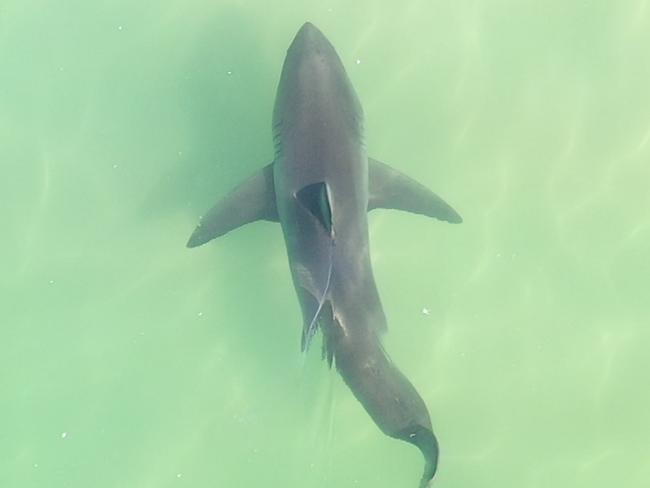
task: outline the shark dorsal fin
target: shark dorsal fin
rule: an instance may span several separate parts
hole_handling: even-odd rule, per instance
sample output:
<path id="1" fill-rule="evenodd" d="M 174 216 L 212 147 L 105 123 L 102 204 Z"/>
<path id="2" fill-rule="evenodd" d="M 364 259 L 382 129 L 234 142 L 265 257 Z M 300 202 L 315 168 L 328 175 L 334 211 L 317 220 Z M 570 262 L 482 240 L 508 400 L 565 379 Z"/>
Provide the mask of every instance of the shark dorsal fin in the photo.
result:
<path id="1" fill-rule="evenodd" d="M 331 234 L 333 226 L 332 219 L 332 212 L 327 184 L 323 182 L 317 182 L 306 186 L 296 192 L 295 196 L 299 203 L 314 216 L 321 224 L 328 234 Z"/>
<path id="2" fill-rule="evenodd" d="M 318 296 L 313 296 L 316 300 L 316 307 L 313 315 L 309 321 L 304 324 L 302 342 L 302 351 L 307 350 L 316 331 L 320 315 L 327 298 L 329 292 L 333 270 L 334 232 L 332 210 L 328 188 L 326 182 L 319 182 L 307 185 L 295 193 L 295 198 L 319 223 L 330 238 L 327 261 L 327 270 L 324 280 L 325 282 L 316 286 L 317 289 L 322 290 Z"/>

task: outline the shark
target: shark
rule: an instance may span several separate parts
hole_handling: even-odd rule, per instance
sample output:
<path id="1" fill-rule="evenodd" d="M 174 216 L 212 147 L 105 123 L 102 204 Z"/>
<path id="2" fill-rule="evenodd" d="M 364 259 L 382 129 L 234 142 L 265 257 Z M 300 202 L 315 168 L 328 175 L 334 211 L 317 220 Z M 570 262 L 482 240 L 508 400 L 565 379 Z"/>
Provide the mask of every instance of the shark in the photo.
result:
<path id="1" fill-rule="evenodd" d="M 426 187 L 390 166 L 368 156 L 364 135 L 364 113 L 356 92 L 334 47 L 321 31 L 308 21 L 298 30 L 286 53 L 277 90 L 272 122 L 272 129 L 275 153 L 272 161 L 240 184 L 207 211 L 190 237 L 187 246 L 197 247 L 246 224 L 261 220 L 279 222 L 282 229 L 292 278 L 303 317 L 301 349 L 307 351 L 317 331 L 322 332 L 322 355 L 330 367 L 334 366 L 351 391 L 383 433 L 416 446 L 424 456 L 425 464 L 419 487 L 428 487 L 437 469 L 439 449 L 425 402 L 413 385 L 389 357 L 382 344 L 382 336 L 388 327 L 373 274 L 370 257 L 368 212 L 375 209 L 397 209 L 456 224 L 462 222 L 461 216 L 445 201 Z"/>

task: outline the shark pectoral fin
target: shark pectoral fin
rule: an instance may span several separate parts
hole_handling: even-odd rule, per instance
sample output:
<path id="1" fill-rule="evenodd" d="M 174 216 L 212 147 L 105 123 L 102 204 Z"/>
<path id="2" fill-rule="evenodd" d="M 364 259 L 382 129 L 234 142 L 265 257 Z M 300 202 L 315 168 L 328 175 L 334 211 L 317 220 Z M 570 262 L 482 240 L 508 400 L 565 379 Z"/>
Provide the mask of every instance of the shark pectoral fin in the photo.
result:
<path id="1" fill-rule="evenodd" d="M 396 209 L 424 215 L 452 223 L 462 223 L 462 218 L 455 210 L 440 197 L 418 182 L 399 172 L 388 165 L 369 157 L 368 161 L 369 175 L 369 194 L 368 211 L 378 208 Z"/>
<path id="2" fill-rule="evenodd" d="M 187 244 L 191 248 L 196 247 L 239 227 L 258 220 L 279 221 L 276 205 L 273 175 L 273 162 L 247 179 L 210 209 L 193 232 Z"/>

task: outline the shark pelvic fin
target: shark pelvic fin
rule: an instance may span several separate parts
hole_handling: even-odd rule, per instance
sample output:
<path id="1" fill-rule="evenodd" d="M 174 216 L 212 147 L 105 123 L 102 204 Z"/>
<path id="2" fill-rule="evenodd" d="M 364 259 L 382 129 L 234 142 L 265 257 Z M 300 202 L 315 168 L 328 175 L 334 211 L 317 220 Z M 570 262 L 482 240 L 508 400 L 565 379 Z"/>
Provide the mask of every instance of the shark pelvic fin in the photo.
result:
<path id="1" fill-rule="evenodd" d="M 440 197 L 421 184 L 384 163 L 369 157 L 368 161 L 369 175 L 369 194 L 368 211 L 378 208 L 396 209 L 424 215 L 452 223 L 462 223 L 462 218 L 453 208 Z"/>
<path id="2" fill-rule="evenodd" d="M 258 220 L 279 221 L 276 205 L 273 175 L 273 162 L 247 179 L 212 207 L 201 220 L 188 241 L 187 247 L 196 247 L 239 227 Z"/>

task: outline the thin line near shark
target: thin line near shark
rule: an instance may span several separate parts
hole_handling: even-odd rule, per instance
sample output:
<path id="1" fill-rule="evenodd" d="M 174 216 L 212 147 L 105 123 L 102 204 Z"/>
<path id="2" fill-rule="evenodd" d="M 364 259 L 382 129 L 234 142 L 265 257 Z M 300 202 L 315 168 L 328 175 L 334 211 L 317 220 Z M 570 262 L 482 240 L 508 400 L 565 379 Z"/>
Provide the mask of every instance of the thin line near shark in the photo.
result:
<path id="1" fill-rule="evenodd" d="M 380 429 L 388 436 L 406 441 L 418 447 L 425 458 L 425 467 L 420 483 L 421 488 L 428 486 L 437 469 L 438 445 L 425 403 L 414 387 L 389 358 L 382 346 L 380 336 L 387 328 L 370 261 L 367 211 L 378 208 L 397 209 L 424 215 L 452 223 L 462 223 L 460 215 L 446 202 L 427 188 L 384 163 L 368 157 L 364 140 L 363 111 L 357 95 L 333 46 L 314 24 L 307 22 L 301 27 L 287 51 L 277 91 L 272 123 L 275 154 L 273 161 L 241 184 L 209 210 L 191 236 L 187 246 L 196 247 L 243 225 L 259 220 L 279 222 L 283 231 L 290 269 L 303 316 L 302 351 L 307 350 L 317 330 L 323 333 L 323 357 L 336 368 L 350 389 Z"/>

